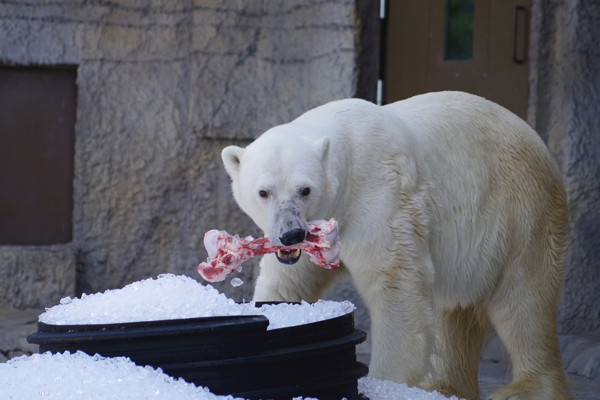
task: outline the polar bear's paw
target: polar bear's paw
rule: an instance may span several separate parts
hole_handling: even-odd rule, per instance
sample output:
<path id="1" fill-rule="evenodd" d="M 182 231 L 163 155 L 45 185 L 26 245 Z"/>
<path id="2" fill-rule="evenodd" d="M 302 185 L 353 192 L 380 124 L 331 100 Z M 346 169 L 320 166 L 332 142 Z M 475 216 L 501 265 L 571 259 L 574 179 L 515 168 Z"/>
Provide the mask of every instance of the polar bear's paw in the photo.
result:
<path id="1" fill-rule="evenodd" d="M 538 376 L 536 377 L 530 377 L 515 381 L 501 388 L 486 399 L 488 400 L 570 400 L 572 398 L 562 385 L 554 385 L 549 377 Z"/>
<path id="2" fill-rule="evenodd" d="M 481 398 L 479 386 L 476 377 L 473 382 L 467 383 L 466 382 L 459 386 L 450 383 L 439 381 L 434 381 L 429 377 L 419 385 L 423 389 L 429 391 L 435 391 L 442 394 L 447 397 L 469 400 L 478 400 Z"/>

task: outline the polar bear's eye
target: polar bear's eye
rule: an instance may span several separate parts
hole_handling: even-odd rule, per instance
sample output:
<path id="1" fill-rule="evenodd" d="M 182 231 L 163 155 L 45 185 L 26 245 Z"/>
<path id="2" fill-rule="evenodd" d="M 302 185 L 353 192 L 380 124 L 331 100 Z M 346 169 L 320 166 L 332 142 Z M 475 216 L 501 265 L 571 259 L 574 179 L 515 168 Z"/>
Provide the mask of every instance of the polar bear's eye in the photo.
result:
<path id="1" fill-rule="evenodd" d="M 268 196 L 268 192 L 265 190 L 260 190 L 259 192 L 259 196 L 263 198 L 267 198 Z"/>
<path id="2" fill-rule="evenodd" d="M 303 196 L 304 197 L 309 195 L 311 191 L 309 187 L 305 187 L 307 188 L 303 188 L 300 193 L 302 197 Z"/>

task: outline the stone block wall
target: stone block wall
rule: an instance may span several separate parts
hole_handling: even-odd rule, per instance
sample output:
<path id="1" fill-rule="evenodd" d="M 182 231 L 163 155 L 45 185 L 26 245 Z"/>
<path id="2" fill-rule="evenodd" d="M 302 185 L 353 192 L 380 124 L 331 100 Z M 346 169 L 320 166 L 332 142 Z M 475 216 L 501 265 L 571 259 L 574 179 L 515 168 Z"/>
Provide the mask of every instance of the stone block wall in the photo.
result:
<path id="1" fill-rule="evenodd" d="M 43 308 L 57 303 L 62 297 L 120 287 L 130 282 L 164 273 L 186 274 L 197 278 L 195 266 L 207 257 L 202 244 L 203 233 L 215 227 L 242 234 L 261 235 L 252 222 L 239 210 L 230 193 L 229 181 L 220 162 L 220 150 L 230 144 L 246 145 L 269 127 L 291 120 L 308 109 L 334 99 L 356 96 L 361 79 L 358 60 L 370 52 L 359 48 L 362 11 L 376 9 L 376 4 L 356 6 L 355 1 L 255 0 L 204 0 L 154 1 L 130 0 L 114 2 L 31 1 L 19 2 L 0 0 L 0 64 L 17 66 L 40 65 L 76 65 L 78 91 L 75 154 L 73 241 L 65 245 L 39 246 L 0 246 L 0 262 L 4 277 L 0 283 L 0 306 L 11 309 Z M 226 282 L 215 286 L 237 300 L 252 298 L 254 264 L 248 263 L 240 276 L 247 284 L 235 289 Z"/>
<path id="2" fill-rule="evenodd" d="M 533 0 L 532 22 L 529 121 L 546 142 L 562 173 L 568 197 L 570 214 L 566 282 L 559 314 L 559 330 L 565 333 L 600 332 L 600 63 L 600 0 L 573 0 L 558 2 L 547 0 Z"/>

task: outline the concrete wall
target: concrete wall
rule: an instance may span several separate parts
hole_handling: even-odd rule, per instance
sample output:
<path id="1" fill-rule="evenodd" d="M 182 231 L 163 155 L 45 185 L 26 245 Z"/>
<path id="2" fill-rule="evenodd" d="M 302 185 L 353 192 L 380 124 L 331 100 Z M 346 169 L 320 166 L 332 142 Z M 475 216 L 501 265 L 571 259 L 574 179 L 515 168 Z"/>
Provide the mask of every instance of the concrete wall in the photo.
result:
<path id="1" fill-rule="evenodd" d="M 373 75 L 361 75 L 358 66 L 360 56 L 370 52 L 358 46 L 362 24 L 358 15 L 372 6 L 357 6 L 354 1 L 200 0 L 147 2 L 139 0 L 113 2 L 29 1 L 24 3 L 0 0 L 0 60 L 6 65 L 77 65 L 78 104 L 77 108 L 73 224 L 73 240 L 70 244 L 49 246 L 0 246 L 0 265 L 4 277 L 0 282 L 0 308 L 26 309 L 52 306 L 63 296 L 95 292 L 166 272 L 196 276 L 195 266 L 207 257 L 201 242 L 204 232 L 215 227 L 239 234 L 261 234 L 239 209 L 230 195 L 229 181 L 220 162 L 220 150 L 230 144 L 246 145 L 267 128 L 290 120 L 309 109 L 333 99 L 355 96 Z M 215 286 L 237 300 L 252 298 L 254 268 L 248 263 L 241 275 L 246 284 L 234 290 L 227 282 Z"/>
<path id="2" fill-rule="evenodd" d="M 529 121 L 546 141 L 563 174 L 569 202 L 570 212 L 566 285 L 559 315 L 560 330 L 566 333 L 600 331 L 600 44 L 600 0 L 572 0 L 566 1 L 534 0 L 531 48 L 531 84 Z"/>

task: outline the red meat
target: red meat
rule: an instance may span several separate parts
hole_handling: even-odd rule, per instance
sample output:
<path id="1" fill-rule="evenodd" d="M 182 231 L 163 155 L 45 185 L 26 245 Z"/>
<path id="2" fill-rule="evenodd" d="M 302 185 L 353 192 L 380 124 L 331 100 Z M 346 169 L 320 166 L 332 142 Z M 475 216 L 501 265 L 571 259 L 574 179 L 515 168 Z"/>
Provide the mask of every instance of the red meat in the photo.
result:
<path id="1" fill-rule="evenodd" d="M 290 246 L 273 246 L 267 238 L 254 239 L 250 236 L 241 239 L 238 235 L 233 236 L 224 231 L 212 230 L 205 233 L 204 244 L 208 254 L 208 259 L 197 267 L 198 272 L 206 281 L 215 282 L 221 281 L 240 267 L 243 262 L 253 257 L 280 251 L 286 251 L 303 250 L 310 254 L 310 260 L 317 265 L 327 269 L 334 270 L 339 266 L 339 259 L 340 247 L 337 235 L 337 222 L 334 218 L 328 221 L 320 220 L 309 222 L 309 230 L 303 242 Z"/>

